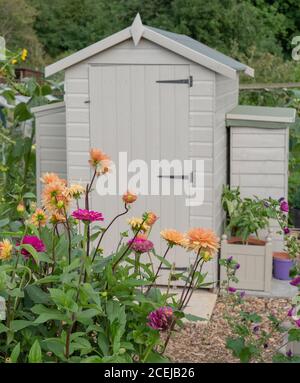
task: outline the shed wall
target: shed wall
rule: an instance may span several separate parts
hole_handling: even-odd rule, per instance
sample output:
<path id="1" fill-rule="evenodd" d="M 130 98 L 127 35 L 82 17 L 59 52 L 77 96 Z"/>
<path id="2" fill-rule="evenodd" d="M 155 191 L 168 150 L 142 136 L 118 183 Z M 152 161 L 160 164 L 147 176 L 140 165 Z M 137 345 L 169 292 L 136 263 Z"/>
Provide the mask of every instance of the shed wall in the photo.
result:
<path id="1" fill-rule="evenodd" d="M 281 197 L 287 198 L 288 194 L 288 159 L 289 153 L 288 128 L 279 129 L 261 128 L 230 127 L 231 155 L 231 187 L 240 187 L 241 197 L 252 197 L 255 195 L 261 198 L 266 198 L 271 197 L 277 199 Z M 274 233 L 278 227 L 272 223 L 273 230 L 274 249 L 278 250 L 282 250 L 282 237 Z M 263 236 L 267 233 L 260 233 Z"/>
<path id="2" fill-rule="evenodd" d="M 66 155 L 67 151 L 66 146 L 66 119 L 65 106 L 59 106 L 59 107 L 35 113 L 36 119 L 36 138 L 37 158 L 36 162 L 37 184 L 37 195 L 39 199 L 42 188 L 40 178 L 44 172 L 55 172 L 62 178 L 67 179 L 67 168 Z"/>

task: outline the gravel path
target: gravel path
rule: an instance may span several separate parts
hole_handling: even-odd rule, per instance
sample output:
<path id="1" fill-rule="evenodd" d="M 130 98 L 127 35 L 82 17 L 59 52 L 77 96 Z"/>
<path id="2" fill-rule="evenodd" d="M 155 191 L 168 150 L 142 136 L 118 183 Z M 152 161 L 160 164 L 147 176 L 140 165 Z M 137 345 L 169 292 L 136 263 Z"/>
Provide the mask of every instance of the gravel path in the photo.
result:
<path id="1" fill-rule="evenodd" d="M 166 355 L 174 362 L 217 363 L 239 362 L 225 346 L 226 339 L 231 333 L 230 329 L 223 317 L 225 306 L 224 298 L 219 296 L 210 321 L 207 325 L 200 322 L 196 323 L 189 323 L 182 329 L 178 332 L 173 334 L 166 351 Z M 269 298 L 271 299 L 252 297 L 247 297 L 243 306 L 244 310 L 250 312 L 256 312 L 263 317 L 263 322 L 271 313 L 283 321 L 287 312 L 291 305 L 290 299 L 278 298 Z M 281 335 L 277 333 L 270 340 L 268 349 L 264 353 L 264 361 L 271 361 L 272 357 L 272 350 L 279 348 Z M 241 309 L 237 306 L 236 313 Z"/>

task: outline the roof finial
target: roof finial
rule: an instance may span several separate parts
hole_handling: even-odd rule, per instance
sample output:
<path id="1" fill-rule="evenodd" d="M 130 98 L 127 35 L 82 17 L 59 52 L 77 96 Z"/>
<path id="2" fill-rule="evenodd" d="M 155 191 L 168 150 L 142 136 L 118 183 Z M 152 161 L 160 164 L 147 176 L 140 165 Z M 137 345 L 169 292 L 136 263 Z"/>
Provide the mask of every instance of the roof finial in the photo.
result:
<path id="1" fill-rule="evenodd" d="M 137 46 L 142 36 L 144 31 L 144 27 L 139 13 L 138 12 L 132 24 L 131 29 L 131 33 L 135 46 Z"/>

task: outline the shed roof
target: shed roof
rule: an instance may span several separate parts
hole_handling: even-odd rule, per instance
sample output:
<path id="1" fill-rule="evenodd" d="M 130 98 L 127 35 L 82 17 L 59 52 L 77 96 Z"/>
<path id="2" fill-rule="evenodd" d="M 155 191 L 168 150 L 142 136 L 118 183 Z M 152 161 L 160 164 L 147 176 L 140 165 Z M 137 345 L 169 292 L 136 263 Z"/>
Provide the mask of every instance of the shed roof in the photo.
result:
<path id="1" fill-rule="evenodd" d="M 295 122 L 296 116 L 296 110 L 293 108 L 269 107 L 254 106 L 242 105 L 237 106 L 231 111 L 226 114 L 227 126 L 263 127 L 267 127 L 274 128 L 279 127 L 286 126 Z"/>
<path id="2" fill-rule="evenodd" d="M 135 45 L 137 45 L 142 37 L 155 43 L 205 67 L 230 78 L 235 78 L 237 73 L 241 71 L 250 76 L 254 77 L 254 70 L 246 65 L 239 62 L 187 36 L 166 31 L 156 28 L 143 25 L 139 13 L 131 26 L 81 50 L 57 62 L 50 65 L 45 68 L 45 75 L 47 77 L 76 64 L 102 51 L 131 38 L 133 39 Z"/>

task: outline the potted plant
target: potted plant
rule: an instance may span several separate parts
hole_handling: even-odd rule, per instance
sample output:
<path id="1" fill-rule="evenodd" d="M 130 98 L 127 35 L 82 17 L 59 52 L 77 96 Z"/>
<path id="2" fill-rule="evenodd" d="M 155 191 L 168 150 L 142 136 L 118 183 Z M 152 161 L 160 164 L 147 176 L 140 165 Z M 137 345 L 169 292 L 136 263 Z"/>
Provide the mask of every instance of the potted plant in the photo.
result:
<path id="1" fill-rule="evenodd" d="M 269 206 L 269 208 L 271 217 L 277 221 L 279 225 L 280 229 L 278 233 L 284 235 L 284 251 L 280 252 L 273 252 L 273 274 L 276 279 L 285 280 L 291 280 L 290 272 L 295 264 L 295 260 L 300 252 L 300 245 L 297 237 L 291 234 L 288 225 L 288 218 L 289 206 L 287 202 L 284 198 L 280 198 L 278 201 L 270 198 L 266 202 Z"/>
<path id="2" fill-rule="evenodd" d="M 269 228 L 270 217 L 274 214 L 267 202 L 256 197 L 252 198 L 241 198 L 239 188 L 231 190 L 228 186 L 224 186 L 222 196 L 222 205 L 227 217 L 225 229 L 225 233 L 222 238 L 221 251 L 221 259 L 226 259 L 231 256 L 237 261 L 242 271 L 238 270 L 238 282 L 236 282 L 236 288 L 243 289 L 261 291 L 271 291 L 272 266 L 272 244 L 270 235 L 265 239 L 259 238 L 259 231 Z M 224 277 L 221 269 L 221 280 Z"/>

